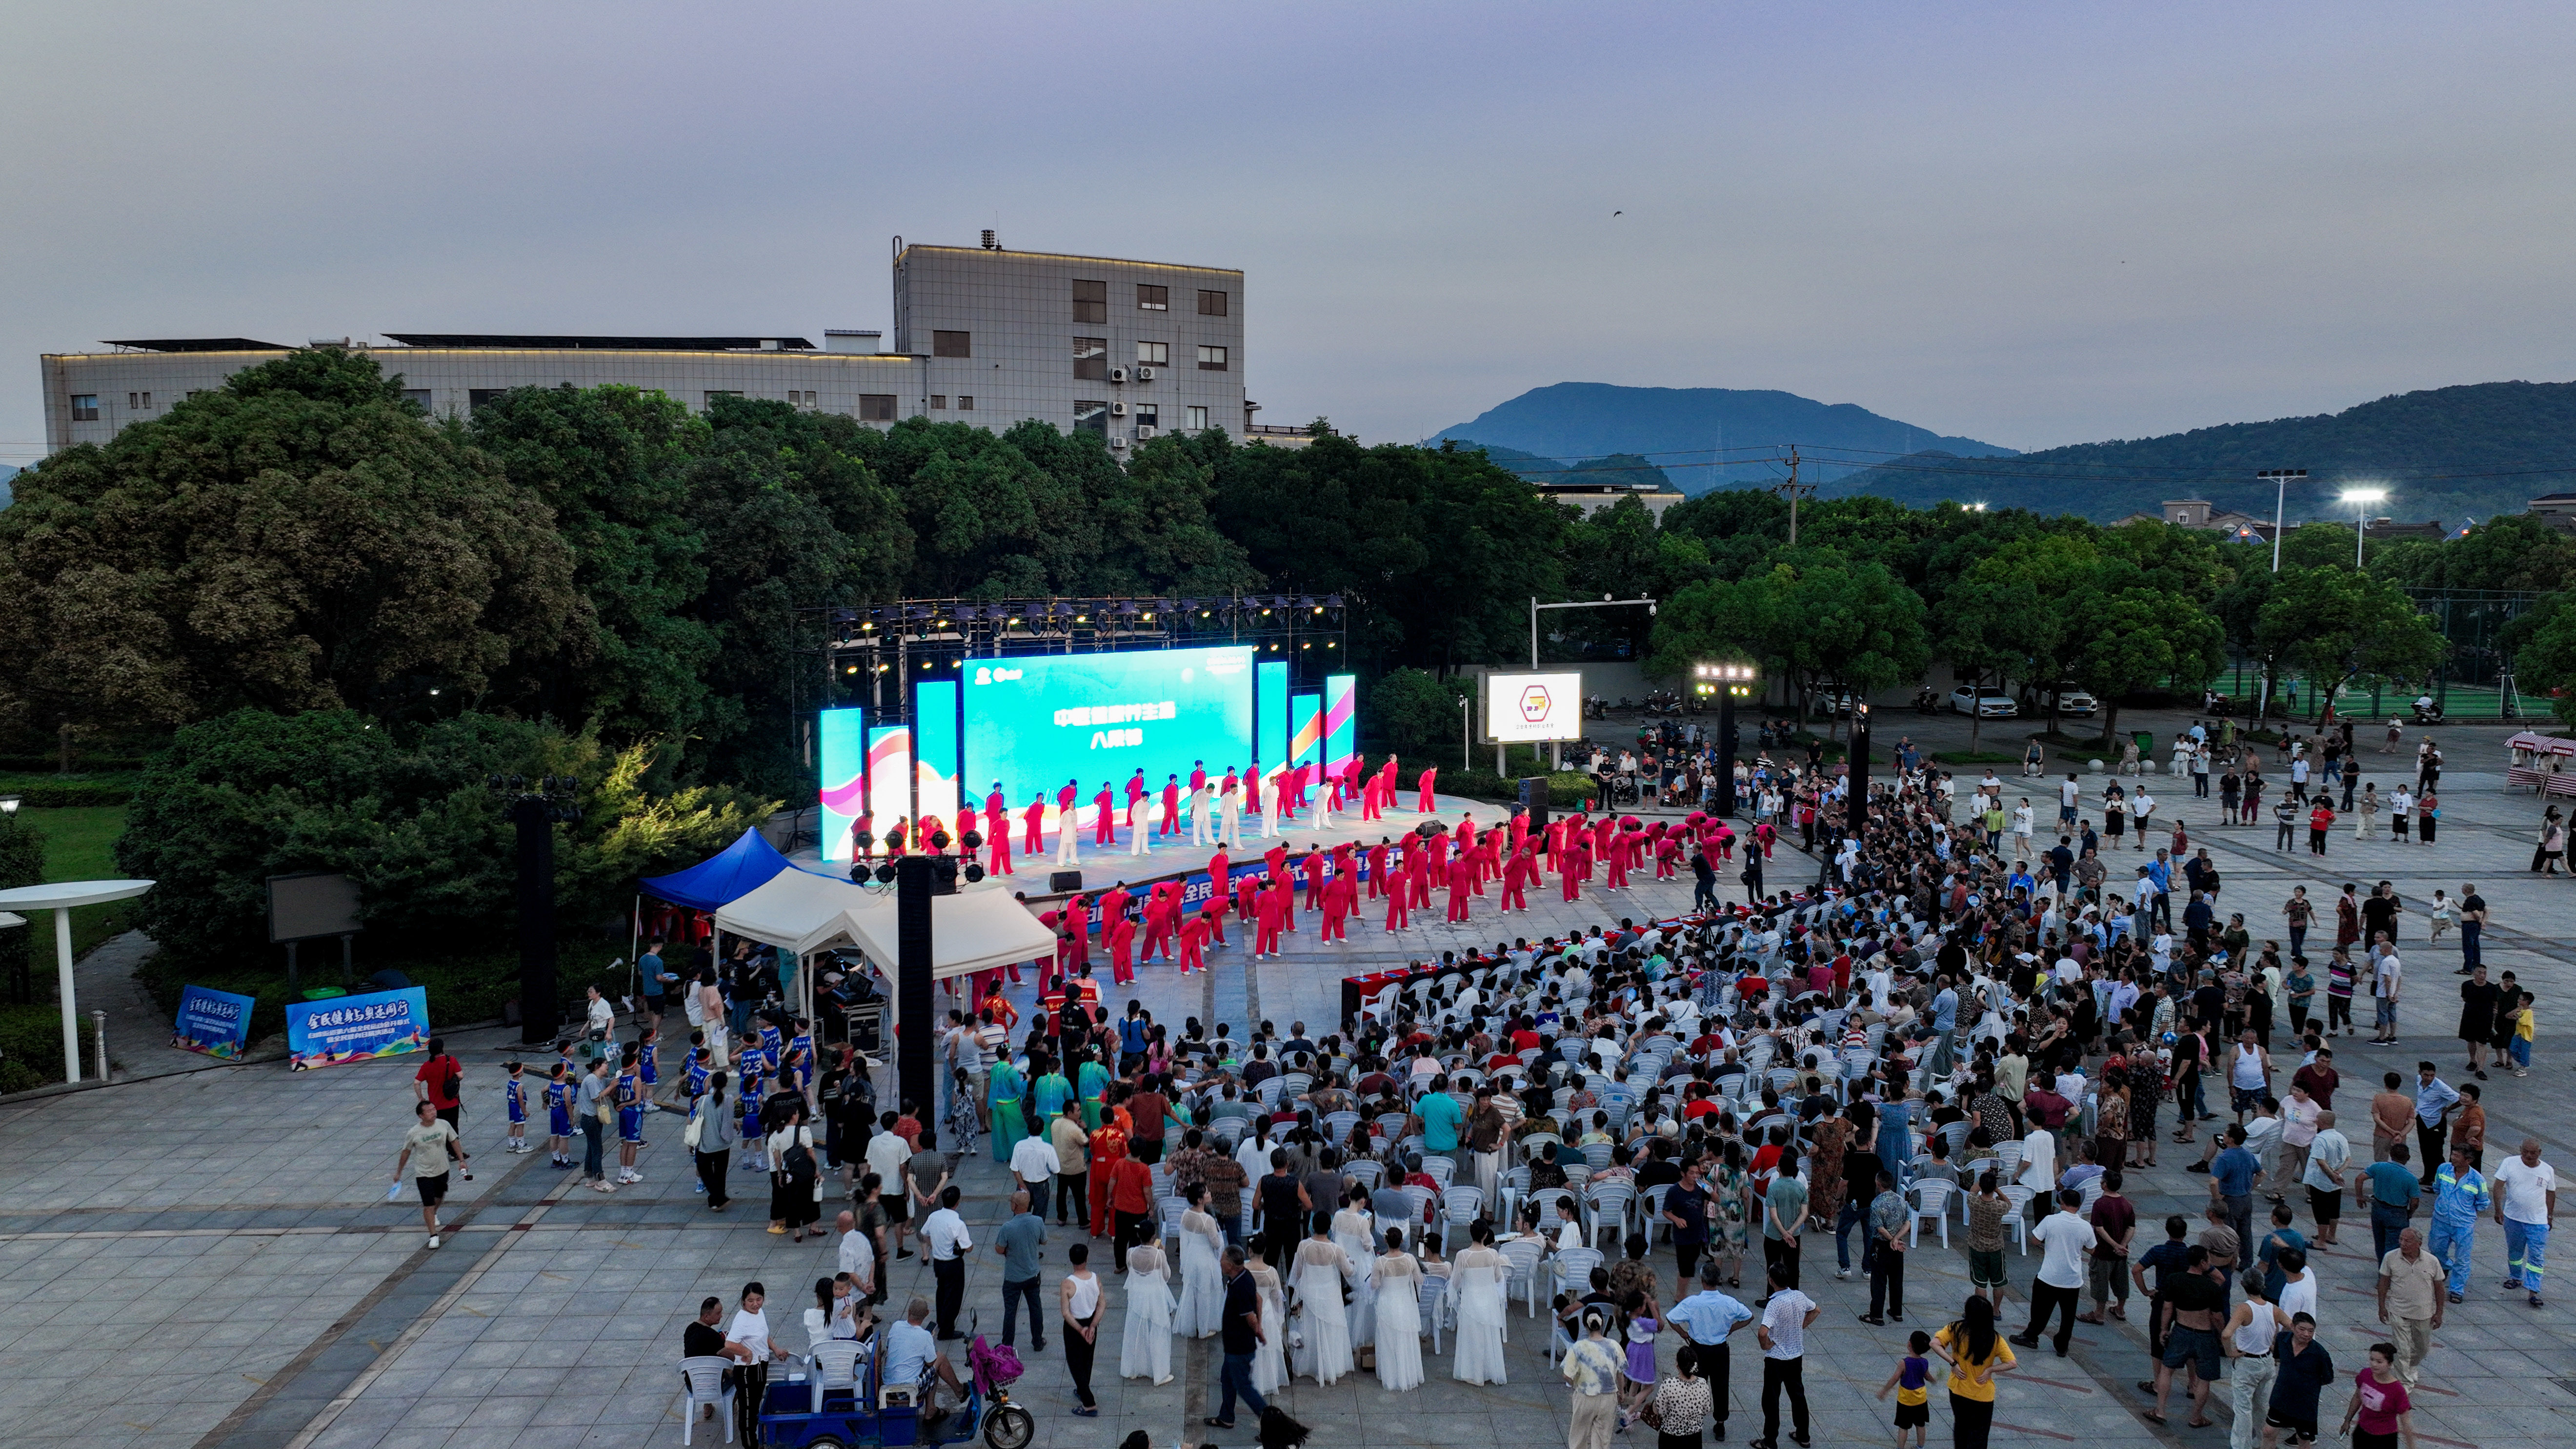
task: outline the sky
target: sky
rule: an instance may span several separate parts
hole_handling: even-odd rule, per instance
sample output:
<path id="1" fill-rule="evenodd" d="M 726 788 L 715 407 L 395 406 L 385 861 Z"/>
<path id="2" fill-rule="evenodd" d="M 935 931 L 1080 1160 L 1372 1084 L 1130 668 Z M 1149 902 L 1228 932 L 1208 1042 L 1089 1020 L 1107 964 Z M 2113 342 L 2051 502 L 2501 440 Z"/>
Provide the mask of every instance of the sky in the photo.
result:
<path id="1" fill-rule="evenodd" d="M 768 334 L 889 325 L 889 238 L 969 245 L 988 226 L 1009 246 L 1244 268 L 1249 389 L 1272 424 L 1323 415 L 1369 442 L 1415 439 L 1553 381 L 1782 389 L 2021 449 L 2336 409 L 2399 391 L 2473 381 L 2575 379 L 2576 6 L 2519 4 L 1209 4 L 127 4 L 104 1 L 0 13 L 0 463 L 41 455 L 38 356 L 118 336 L 370 337 L 387 330 Z"/>

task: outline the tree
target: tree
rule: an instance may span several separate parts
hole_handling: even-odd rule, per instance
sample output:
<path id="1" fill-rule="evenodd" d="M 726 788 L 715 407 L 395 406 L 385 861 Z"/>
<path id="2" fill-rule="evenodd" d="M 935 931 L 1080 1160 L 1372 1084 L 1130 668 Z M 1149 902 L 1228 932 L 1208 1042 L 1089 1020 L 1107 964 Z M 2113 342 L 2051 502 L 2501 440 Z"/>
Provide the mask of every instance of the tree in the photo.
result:
<path id="1" fill-rule="evenodd" d="M 1660 677 L 1680 676 L 1694 660 L 1756 657 L 1769 677 L 1784 680 L 1798 700 L 1800 723 L 1806 722 L 1806 701 L 1819 683 L 1831 679 L 1867 692 L 1919 675 L 1928 657 L 1922 601 L 1879 564 L 1852 565 L 1831 549 L 1782 550 L 1768 571 L 1730 584 L 1711 580 L 1682 589 L 1657 616 L 1647 670 Z"/>
<path id="2" fill-rule="evenodd" d="M 712 630 L 689 612 L 706 587 L 705 538 L 689 519 L 687 473 L 690 458 L 707 450 L 712 429 L 669 396 L 618 385 L 581 390 L 565 387 L 515 389 L 477 403 L 465 431 L 476 447 L 501 463 L 513 483 L 530 490 L 550 507 L 573 562 L 573 585 L 589 604 L 588 637 L 543 675 L 533 707 L 561 718 L 595 720 L 611 739 L 688 738 L 704 714 L 706 688 L 702 676 L 717 650 Z"/>
<path id="3" fill-rule="evenodd" d="M 1439 758 L 1448 743 L 1462 738 L 1460 700 L 1468 698 L 1471 687 L 1464 679 L 1444 680 L 1420 669 L 1398 668 L 1379 678 L 1361 697 L 1370 734 L 1397 753 Z"/>
<path id="4" fill-rule="evenodd" d="M 592 637 L 589 605 L 574 588 L 572 559 L 545 505 L 457 434 L 431 427 L 371 360 L 323 347 L 252 368 L 101 445 L 70 448 L 18 479 L 17 501 L 0 519 L 0 717 L 43 728 L 63 719 L 178 725 L 247 705 L 274 710 L 351 707 L 431 714 L 480 701 L 509 708 L 532 698 L 544 673 L 577 662 Z"/>
<path id="5" fill-rule="evenodd" d="M 2576 584 L 2576 538 L 2531 514 L 2506 514 L 2473 527 L 2463 536 L 2445 539 L 2402 539 L 2379 546 L 2371 562 L 2370 572 L 2413 588 L 2549 593 Z"/>
<path id="6" fill-rule="evenodd" d="M 0 814 L 0 891 L 44 883 L 46 873 L 46 836 L 14 812 Z M 0 970 L 6 970 L 8 1001 L 26 1005 L 37 999 L 33 985 L 36 975 L 34 968 L 40 932 L 32 925 L 0 932 Z"/>
<path id="7" fill-rule="evenodd" d="M 2511 651 L 2512 667 L 2521 690 L 2550 697 L 2554 714 L 2563 723 L 2576 725 L 2576 595 L 2561 593 L 2543 599 L 2534 609 L 2513 621 L 2500 642 Z"/>
<path id="8" fill-rule="evenodd" d="M 2399 585 L 2345 568 L 2319 567 L 2283 570 L 2257 620 L 2257 632 L 2268 652 L 2292 662 L 2314 691 L 2320 716 L 2337 688 L 2344 683 L 2393 683 L 2424 678 L 2448 651 L 2440 634 L 2424 619 Z"/>
<path id="9" fill-rule="evenodd" d="M 407 745 L 391 729 L 352 710 L 314 710 L 286 716 L 248 709 L 183 728 L 150 764 L 116 852 L 120 869 L 158 884 L 139 904 L 139 924 L 181 960 L 238 963 L 265 954 L 265 877 L 300 870 L 345 871 L 359 886 L 362 916 L 371 931 L 422 940 L 502 934 L 512 917 L 515 898 L 512 829 L 484 785 L 489 775 L 569 775 L 581 781 L 582 821 L 558 827 L 558 914 L 570 933 L 623 917 L 635 877 L 674 869 L 718 850 L 777 806 L 726 788 L 650 791 L 658 746 L 648 741 L 614 751 L 591 735 L 568 735 L 549 725 L 471 713 L 432 725 Z"/>
<path id="10" fill-rule="evenodd" d="M 2120 697 L 2166 684 L 2195 691 L 2204 686 L 2224 667 L 2223 631 L 2217 620 L 2188 595 L 2141 585 L 2070 601 L 2069 611 L 2076 621 L 2068 672 L 2102 701 L 2104 747 L 2115 737 Z"/>

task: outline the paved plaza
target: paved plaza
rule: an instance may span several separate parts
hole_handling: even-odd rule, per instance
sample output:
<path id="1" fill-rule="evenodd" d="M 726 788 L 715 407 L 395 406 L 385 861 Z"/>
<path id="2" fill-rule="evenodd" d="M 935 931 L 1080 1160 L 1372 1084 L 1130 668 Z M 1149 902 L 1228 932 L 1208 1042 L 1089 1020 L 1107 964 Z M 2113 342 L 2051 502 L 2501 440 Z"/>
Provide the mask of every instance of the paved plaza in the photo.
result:
<path id="1" fill-rule="evenodd" d="M 541 1154 L 501 1155 L 500 1069 L 515 1032 L 458 1033 L 469 1074 L 465 1132 L 479 1171 L 451 1200 L 447 1246 L 425 1250 L 413 1200 L 384 1201 L 413 1091 L 407 1061 L 293 1075 L 272 1063 L 157 1076 L 0 1107 L 0 1444 L 233 1449 L 561 1449 L 679 1443 L 675 1372 L 681 1330 L 701 1298 L 763 1279 L 785 1342 L 832 1251 L 763 1232 L 763 1184 L 736 1174 L 738 1209 L 715 1219 L 690 1190 L 678 1117 L 654 1118 L 640 1184 L 611 1196 L 575 1191 Z M 2276 910 L 2293 882 L 2327 902 L 2344 881 L 2394 880 L 2410 909 L 2402 1045 L 2338 1040 L 2345 1121 L 2356 1121 L 2379 1072 L 2431 1057 L 2457 1082 L 2455 941 L 2426 949 L 2422 906 L 2475 880 L 2494 908 L 2487 959 L 2538 993 L 2541 1027 L 2534 1075 L 2488 1082 L 2490 1161 L 2535 1134 L 2562 1171 L 2576 1170 L 2576 1081 L 2560 1035 L 2576 1018 L 2567 938 L 2576 884 L 2526 875 L 2539 804 L 2492 774 L 2452 771 L 2438 845 L 2359 843 L 2340 830 L 2325 862 L 2271 851 L 2271 826 L 2211 828 L 2216 804 L 2167 795 L 2224 871 L 2223 910 L 2243 910 L 2257 939 L 2281 935 Z M 2487 1449 L 2562 1443 L 2576 1430 L 2576 1289 L 2560 1288 L 2540 1313 L 2501 1289 L 2501 1234 L 2482 1226 L 2469 1296 L 2440 1331 L 2415 1420 L 2431 1443 Z M 1150 967 L 1135 993 L 1163 1020 L 1336 1024 L 1341 975 L 1476 944 L 1682 909 L 1688 882 L 1566 903 L 1534 889 L 1530 914 L 1388 934 L 1361 920 L 1348 947 L 1322 948 L 1310 920 L 1282 960 L 1246 963 L 1240 943 L 1197 979 Z M 1549 1444 L 1565 1433 L 1564 1388 L 1544 1361 L 1545 1323 L 1513 1305 L 1509 1387 L 1462 1387 L 1427 1349 L 1424 1388 L 1390 1396 L 1364 1375 L 1326 1389 L 1301 1381 L 1281 1399 L 1327 1445 Z M 1909 1321 L 1881 1329 L 1857 1323 L 1867 1284 L 1833 1280 L 1829 1236 L 1807 1239 L 1805 1285 L 1825 1310 L 1809 1340 L 1807 1379 L 1821 1444 L 1884 1443 L 1889 1407 L 1872 1399 L 1911 1328 L 1946 1319 L 1966 1292 L 1964 1253 L 1927 1244 L 1909 1266 Z M 2145 1316 L 2079 1330 L 2071 1359 L 2027 1352 L 2002 1391 L 1996 1434 L 2008 1443 L 2223 1444 L 2224 1391 L 2211 1429 L 2154 1428 L 2139 1418 Z M 1111 1291 L 1098 1376 L 1102 1418 L 1075 1419 L 1059 1353 L 1031 1354 L 1016 1395 L 1037 1414 L 1039 1448 L 1107 1449 L 1138 1428 L 1159 1447 L 1198 1440 L 1216 1375 L 1210 1340 L 1176 1345 L 1174 1382 L 1159 1388 L 1115 1380 L 1119 1292 Z M 2347 1378 L 2374 1337 L 2369 1260 L 2348 1248 L 2324 1257 L 2324 1343 Z M 2206 1180 L 2180 1170 L 2193 1153 L 2165 1144 L 2161 1167 L 2129 1175 L 2146 1243 L 2167 1211 L 2198 1211 Z M 985 1153 L 968 1160 L 965 1213 L 982 1243 L 1004 1215 L 1001 1169 Z M 1758 1369 L 1738 1346 L 1729 1442 L 1758 1433 Z M 979 1251 L 967 1295 L 998 1334 L 998 1260 Z M 918 1259 L 895 1264 L 894 1303 L 932 1286 Z M 1774 887 L 1812 880 L 1814 867 L 1785 849 L 1770 867 Z M 1064 1233 L 1050 1228 L 1049 1278 L 1062 1273 Z M 2022 1323 L 2030 1256 L 2007 1323 Z M 2347 1390 L 2328 1391 L 2329 1425 Z"/>

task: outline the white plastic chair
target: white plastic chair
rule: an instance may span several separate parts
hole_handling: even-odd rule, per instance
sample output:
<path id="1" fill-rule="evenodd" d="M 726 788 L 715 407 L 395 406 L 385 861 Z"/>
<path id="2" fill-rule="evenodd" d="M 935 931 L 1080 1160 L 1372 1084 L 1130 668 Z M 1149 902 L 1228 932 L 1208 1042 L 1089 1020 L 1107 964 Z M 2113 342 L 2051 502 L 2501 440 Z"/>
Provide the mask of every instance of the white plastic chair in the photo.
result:
<path id="1" fill-rule="evenodd" d="M 1421 1170 L 1439 1185 L 1445 1195 L 1455 1174 L 1455 1159 L 1445 1156 L 1425 1156 Z"/>
<path id="2" fill-rule="evenodd" d="M 685 1382 L 680 1395 L 684 1427 L 684 1445 L 691 1442 L 700 1406 L 715 1406 L 728 1444 L 733 1438 L 735 1389 L 724 1382 L 725 1371 L 732 1366 L 732 1359 L 720 1356 L 696 1356 L 682 1359 L 680 1366 Z"/>
<path id="3" fill-rule="evenodd" d="M 1616 1236 L 1625 1239 L 1625 1230 L 1635 1205 L 1635 1190 L 1628 1182 L 1610 1182 L 1590 1185 L 1587 1191 L 1587 1204 L 1590 1210 L 1589 1239 L 1596 1244 L 1605 1226 L 1612 1228 Z"/>
<path id="4" fill-rule="evenodd" d="M 1342 1164 L 1342 1172 L 1374 1191 L 1382 1179 L 1383 1165 L 1375 1159 L 1356 1158 Z"/>
<path id="5" fill-rule="evenodd" d="M 2027 1227 L 2026 1208 L 2035 1194 L 2031 1188 L 2017 1184 L 2010 1184 L 1999 1189 L 2009 1205 L 2005 1222 L 2015 1237 L 2020 1254 L 2027 1255 Z"/>
<path id="6" fill-rule="evenodd" d="M 1421 1281 L 1419 1291 L 1419 1312 L 1422 1323 L 1422 1331 L 1430 1335 L 1434 1356 L 1441 1352 L 1441 1335 L 1447 1313 L 1446 1278 L 1425 1275 Z"/>
<path id="7" fill-rule="evenodd" d="M 1672 1224 L 1664 1218 L 1665 1200 L 1673 1184 L 1663 1184 L 1646 1190 L 1642 1197 L 1639 1211 L 1644 1221 L 1644 1231 L 1651 1245 L 1659 1231 L 1669 1239 Z"/>
<path id="8" fill-rule="evenodd" d="M 809 1382 L 810 1388 L 809 1413 L 823 1413 L 826 1392 L 836 1390 L 848 1390 L 855 1395 L 858 1388 L 857 1365 L 867 1352 L 867 1348 L 856 1340 L 830 1339 L 811 1344 Z"/>
<path id="9" fill-rule="evenodd" d="M 1555 1255 L 1556 1291 L 1579 1297 L 1591 1290 L 1590 1273 L 1603 1262 L 1603 1255 L 1595 1249 L 1579 1248 L 1560 1252 Z"/>
<path id="10" fill-rule="evenodd" d="M 1535 1297 L 1538 1290 L 1539 1270 L 1544 1254 L 1544 1243 L 1538 1238 L 1524 1236 L 1499 1244 L 1498 1248 L 1510 1267 L 1505 1289 L 1507 1300 L 1515 1289 L 1519 1291 L 1531 1316 L 1535 1316 Z"/>
<path id="11" fill-rule="evenodd" d="M 1946 1249 L 1949 1245 L 1947 1208 L 1954 1189 L 1953 1184 L 1941 1178 L 1924 1178 L 1915 1185 L 1919 1197 L 1919 1205 L 1909 1208 L 1909 1243 L 1919 1245 L 1920 1226 L 1928 1219 L 1937 1226 L 1942 1244 Z"/>
<path id="12" fill-rule="evenodd" d="M 1483 1206 L 1483 1194 L 1480 1188 L 1468 1183 L 1458 1183 L 1447 1188 L 1442 1195 L 1445 1220 L 1454 1228 L 1462 1231 L 1471 1228 L 1481 1213 Z"/>

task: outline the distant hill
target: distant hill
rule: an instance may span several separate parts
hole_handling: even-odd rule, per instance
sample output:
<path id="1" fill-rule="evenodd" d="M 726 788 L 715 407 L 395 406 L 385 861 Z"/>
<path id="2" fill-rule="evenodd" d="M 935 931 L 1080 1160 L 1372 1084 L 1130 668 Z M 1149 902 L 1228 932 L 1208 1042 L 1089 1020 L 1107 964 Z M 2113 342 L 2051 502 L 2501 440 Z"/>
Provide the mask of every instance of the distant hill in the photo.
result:
<path id="1" fill-rule="evenodd" d="M 2385 487 L 2391 494 L 2380 513 L 2402 521 L 2438 520 L 2447 524 L 2523 511 L 2533 496 L 2576 487 L 2576 383 L 2512 382 L 2464 385 L 2392 395 L 2336 413 L 2223 425 L 2153 438 L 2090 443 L 2032 452 L 2007 460 L 1957 458 L 1934 450 L 1849 475 L 1825 490 L 1832 495 L 1870 493 L 1918 506 L 1949 499 L 2081 514 L 2100 522 L 2159 509 L 2166 499 L 2200 498 L 2267 519 L 2275 508 L 2275 489 L 2252 476 L 2262 468 L 2306 468 L 2311 477 L 2289 493 L 2287 517 L 2348 520 L 2352 513 L 2334 500 L 2344 486 Z"/>
<path id="2" fill-rule="evenodd" d="M 1668 474 L 1638 454 L 1617 454 L 1568 462 L 1509 447 L 1460 439 L 1460 446 L 1481 448 L 1492 462 L 1535 482 L 1610 484 L 1647 487 L 1660 490 L 1676 486 Z"/>
<path id="3" fill-rule="evenodd" d="M 1709 388 L 1655 388 L 1566 381 L 1526 392 L 1463 424 L 1440 431 L 1436 439 L 1473 440 L 1502 463 L 1497 447 L 1565 463 L 1624 454 L 1666 471 L 1675 485 L 1688 494 L 1778 478 L 1781 472 L 1749 451 L 1796 443 L 1894 456 L 1935 449 L 1965 456 L 2012 457 L 2013 450 L 1963 437 L 1947 436 L 1848 404 L 1827 404 L 1782 391 Z M 1828 480 L 1855 470 L 1850 463 L 1805 472 Z M 1734 460 L 1708 466 L 1713 457 Z"/>

